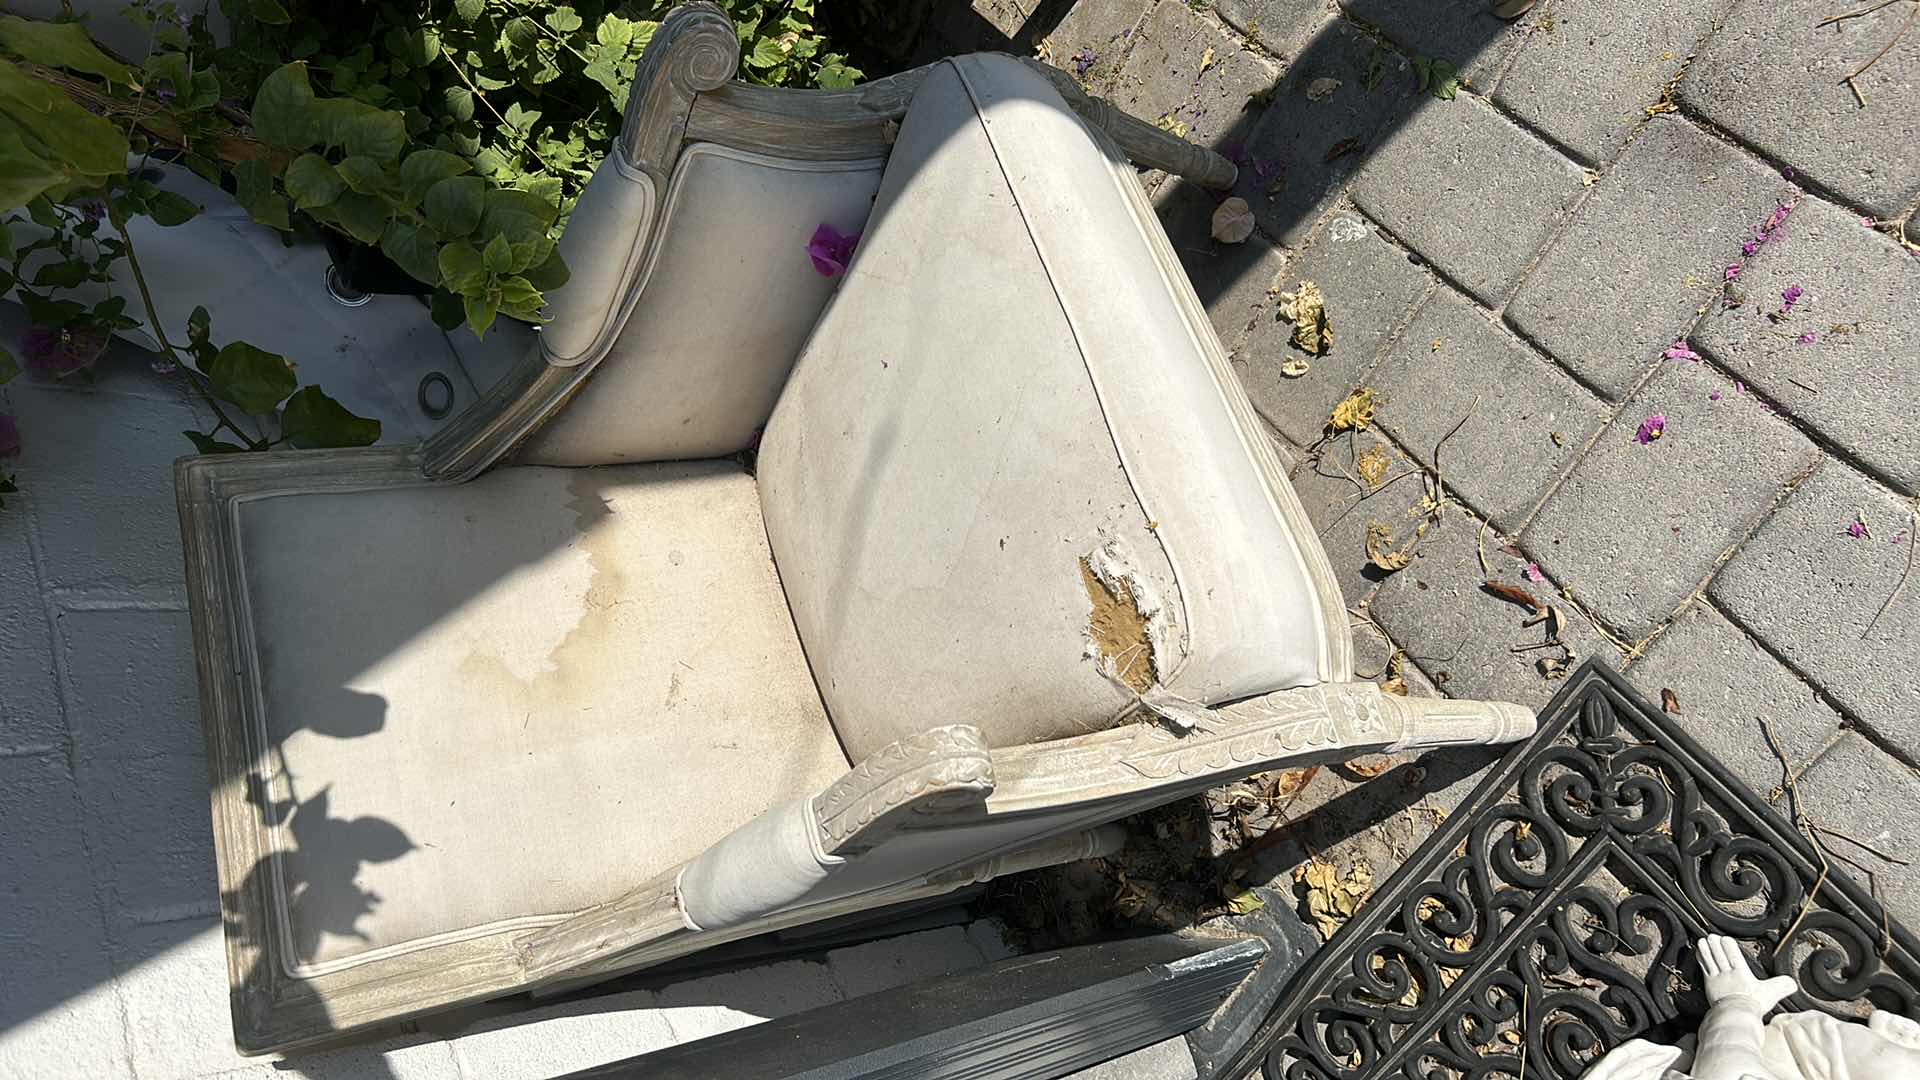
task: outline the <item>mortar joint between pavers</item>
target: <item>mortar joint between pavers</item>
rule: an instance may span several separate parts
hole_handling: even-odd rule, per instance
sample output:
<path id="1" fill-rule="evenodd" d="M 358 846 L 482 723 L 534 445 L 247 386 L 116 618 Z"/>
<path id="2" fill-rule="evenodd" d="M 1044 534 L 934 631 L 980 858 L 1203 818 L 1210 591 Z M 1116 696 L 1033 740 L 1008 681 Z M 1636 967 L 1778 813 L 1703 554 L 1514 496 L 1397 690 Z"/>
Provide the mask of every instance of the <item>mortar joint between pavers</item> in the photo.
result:
<path id="1" fill-rule="evenodd" d="M 1761 165 L 1785 179 L 1804 195 L 1810 195 L 1832 204 L 1857 217 L 1877 217 L 1864 208 L 1789 163 L 1780 161 L 1751 146 L 1704 115 L 1682 105 L 1676 114 L 1709 136 L 1732 149 L 1742 156 Z M 1916 208 L 1920 208 L 1920 202 L 1916 202 Z"/>
<path id="2" fill-rule="evenodd" d="M 1789 659 L 1785 654 L 1726 607 L 1703 597 L 1703 606 L 1719 615 L 1756 645 L 1760 651 L 1810 688 L 1815 699 L 1841 717 L 1841 727 L 1856 734 L 1906 768 L 1920 770 L 1920 758 L 1913 749 L 1903 748 L 1843 703 L 1816 679 Z"/>

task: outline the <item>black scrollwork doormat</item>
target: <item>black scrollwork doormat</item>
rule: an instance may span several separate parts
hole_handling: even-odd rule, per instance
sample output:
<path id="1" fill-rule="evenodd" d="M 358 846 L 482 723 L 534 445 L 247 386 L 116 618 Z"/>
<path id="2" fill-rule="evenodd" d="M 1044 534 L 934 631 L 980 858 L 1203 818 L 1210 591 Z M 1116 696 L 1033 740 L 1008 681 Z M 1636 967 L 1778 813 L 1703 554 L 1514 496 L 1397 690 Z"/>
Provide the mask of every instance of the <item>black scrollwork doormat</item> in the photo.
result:
<path id="1" fill-rule="evenodd" d="M 1326 945 L 1292 986 L 1248 1050 L 1264 1056 L 1267 1080 L 1439 1080 L 1525 1076 L 1529 1080 L 1572 1080 L 1604 1052 L 1635 1036 L 1669 1043 L 1694 1030 L 1705 1010 L 1693 942 L 1710 931 L 1740 939 L 1762 975 L 1793 974 L 1803 989 L 1783 1006 L 1861 1018 L 1871 1006 L 1920 1018 L 1920 945 L 1837 866 L 1822 880 L 1821 857 L 1802 835 L 1683 732 L 1685 721 L 1650 708 L 1612 671 L 1591 662 L 1548 704 L 1537 735 L 1513 749 L 1474 794 Z"/>

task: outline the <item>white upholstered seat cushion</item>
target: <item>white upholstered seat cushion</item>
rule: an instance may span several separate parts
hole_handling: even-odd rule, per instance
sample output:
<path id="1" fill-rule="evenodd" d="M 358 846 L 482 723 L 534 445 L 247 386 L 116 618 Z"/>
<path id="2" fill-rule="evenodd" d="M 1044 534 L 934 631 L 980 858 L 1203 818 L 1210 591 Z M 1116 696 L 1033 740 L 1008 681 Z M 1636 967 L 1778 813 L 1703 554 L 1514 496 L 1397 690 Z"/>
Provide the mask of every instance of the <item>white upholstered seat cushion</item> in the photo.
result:
<path id="1" fill-rule="evenodd" d="M 813 686 L 770 560 L 753 480 L 731 461 L 580 469 L 499 468 L 470 483 L 262 497 L 236 505 L 263 731 L 256 732 L 281 827 L 272 828 L 276 901 L 285 905 L 294 953 L 315 970 L 512 924 L 542 922 L 619 896 L 774 806 L 824 788 L 848 769 Z"/>
<path id="2" fill-rule="evenodd" d="M 892 740 L 939 723 L 978 724 L 995 746 L 1062 737 L 1106 726 L 1138 702 L 1113 676 L 1137 677 L 1140 644 L 1151 644 L 1152 693 L 1209 704 L 1348 676 L 1347 641 L 1337 588 L 1277 460 L 1124 158 L 1080 122 L 1039 74 L 1009 57 L 979 54 L 934 68 L 911 104 L 855 260 L 786 385 L 761 444 L 759 476 L 771 546 L 806 650 L 836 728 L 855 760 Z M 1116 651 L 1088 636 L 1095 595 L 1083 558 L 1148 615 L 1144 642 Z"/>

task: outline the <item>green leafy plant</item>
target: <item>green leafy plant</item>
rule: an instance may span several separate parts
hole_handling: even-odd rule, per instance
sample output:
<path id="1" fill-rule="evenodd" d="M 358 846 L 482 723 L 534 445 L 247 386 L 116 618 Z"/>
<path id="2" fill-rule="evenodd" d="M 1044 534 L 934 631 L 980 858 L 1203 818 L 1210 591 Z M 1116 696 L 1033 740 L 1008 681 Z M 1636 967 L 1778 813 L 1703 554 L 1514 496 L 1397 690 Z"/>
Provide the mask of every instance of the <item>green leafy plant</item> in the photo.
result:
<path id="1" fill-rule="evenodd" d="M 218 419 L 211 431 L 185 433 L 202 452 L 271 448 L 366 445 L 379 438 L 379 422 L 356 417 L 315 386 L 301 387 L 291 361 L 241 341 L 214 347 L 206 309 L 197 309 L 188 321 L 184 345 L 165 327 L 153 301 L 127 222 L 139 216 L 165 227 L 182 225 L 201 212 L 195 203 L 149 180 L 145 166 L 155 145 L 142 125 L 174 132 L 205 131 L 215 125 L 216 86 L 166 53 L 156 54 L 143 69 L 132 68 L 102 52 L 76 23 L 49 23 L 0 15 L 0 215 L 0 291 L 11 290 L 25 307 L 33 325 L 19 345 L 27 370 L 49 379 L 86 379 L 114 332 L 145 326 L 162 350 L 156 369 L 185 378 Z M 284 405 L 278 437 L 262 435 L 235 420 L 229 408 L 264 419 Z M 134 282 L 144 320 L 129 312 L 126 297 L 108 291 L 122 265 Z M 0 384 L 20 374 L 22 364 L 0 349 Z M 18 452 L 18 433 L 11 417 L 5 417 L 6 451 Z M 176 20 L 170 31 L 185 42 Z M 13 478 L 0 477 L 9 493 Z"/>

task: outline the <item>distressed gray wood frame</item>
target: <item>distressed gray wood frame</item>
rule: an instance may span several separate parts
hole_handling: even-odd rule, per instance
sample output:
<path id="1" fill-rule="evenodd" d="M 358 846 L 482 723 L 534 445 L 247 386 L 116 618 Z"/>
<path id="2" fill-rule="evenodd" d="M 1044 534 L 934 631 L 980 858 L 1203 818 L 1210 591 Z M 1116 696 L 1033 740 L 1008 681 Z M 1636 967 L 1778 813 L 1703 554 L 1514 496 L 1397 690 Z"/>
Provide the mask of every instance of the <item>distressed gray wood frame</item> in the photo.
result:
<path id="1" fill-rule="evenodd" d="M 679 866 L 598 907 L 532 930 L 523 925 L 314 973 L 301 973 L 273 885 L 274 841 L 263 811 L 275 769 L 257 694 L 253 634 L 240 567 L 239 512 L 246 500 L 272 495 L 462 482 L 494 464 L 561 409 L 592 373 L 594 361 L 560 364 L 536 351 L 483 399 L 431 440 L 411 447 L 188 457 L 175 468 L 201 698 L 236 1043 L 243 1052 L 262 1053 L 335 1040 L 342 1034 L 516 991 L 552 992 L 744 937 L 945 892 L 1010 871 L 1086 857 L 1113 844 L 1116 818 L 1253 772 L 1384 749 L 1504 742 L 1532 731 L 1532 715 L 1511 704 L 1386 698 L 1369 684 L 1351 684 L 1350 647 L 1338 588 L 1322 553 L 1309 542 L 1309 561 L 1330 643 L 1323 684 L 1211 709 L 1190 732 L 1149 720 L 1060 741 L 989 750 L 973 727 L 939 727 L 877 753 L 811 801 L 821 850 L 849 868 L 881 867 L 749 921 L 719 930 L 693 930 L 679 903 Z M 617 153 L 652 180 L 656 202 L 647 243 L 658 245 L 669 176 L 685 147 L 705 141 L 790 158 L 835 161 L 884 157 L 925 68 L 838 93 L 779 91 L 728 82 L 739 62 L 732 23 L 710 3 L 677 8 L 661 25 L 640 64 Z M 1089 99 L 1062 73 L 1048 72 L 1069 103 L 1136 160 L 1218 186 L 1232 181 L 1230 163 Z M 1283 480 L 1281 509 L 1301 536 L 1315 534 Z M 1178 280 L 1179 268 L 1162 236 L 1155 250 Z M 1270 446 L 1260 446 L 1262 468 L 1280 470 Z"/>

